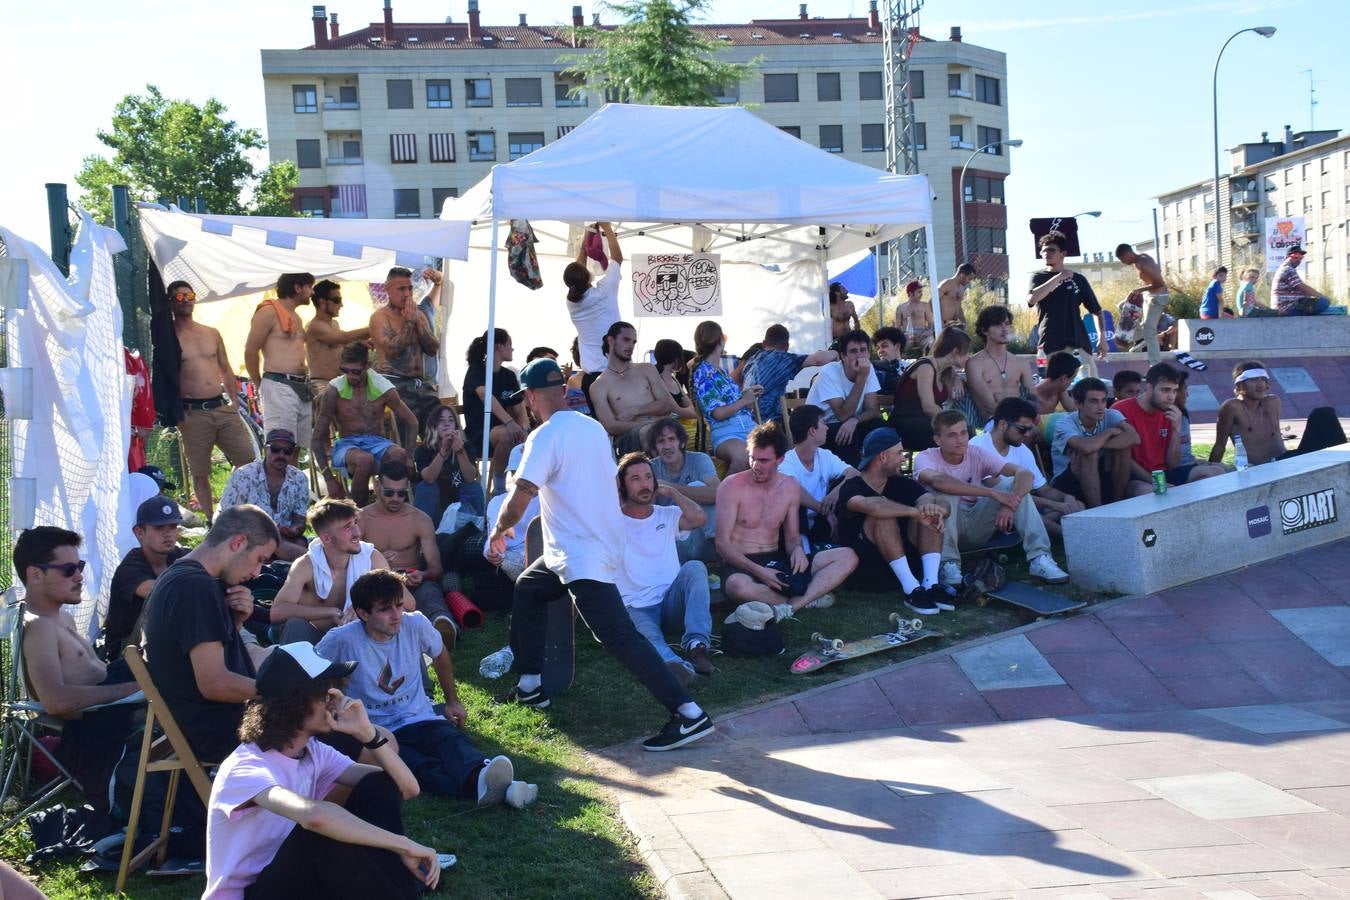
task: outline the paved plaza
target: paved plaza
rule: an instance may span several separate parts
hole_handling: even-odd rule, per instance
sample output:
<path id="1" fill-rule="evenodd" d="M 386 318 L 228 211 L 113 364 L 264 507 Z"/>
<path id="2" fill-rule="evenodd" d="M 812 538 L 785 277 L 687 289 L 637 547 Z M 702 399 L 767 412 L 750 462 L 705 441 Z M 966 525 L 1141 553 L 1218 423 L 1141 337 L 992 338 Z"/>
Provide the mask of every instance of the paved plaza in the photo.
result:
<path id="1" fill-rule="evenodd" d="M 943 897 L 1214 898 L 1350 896 L 1350 542 L 1341 542 L 1153 595 L 1114 601 L 1072 618 L 1046 622 L 883 669 L 718 720 L 718 735 L 679 753 L 644 754 L 633 744 L 604 753 L 598 765 L 645 857 L 669 896 L 706 898 Z"/>

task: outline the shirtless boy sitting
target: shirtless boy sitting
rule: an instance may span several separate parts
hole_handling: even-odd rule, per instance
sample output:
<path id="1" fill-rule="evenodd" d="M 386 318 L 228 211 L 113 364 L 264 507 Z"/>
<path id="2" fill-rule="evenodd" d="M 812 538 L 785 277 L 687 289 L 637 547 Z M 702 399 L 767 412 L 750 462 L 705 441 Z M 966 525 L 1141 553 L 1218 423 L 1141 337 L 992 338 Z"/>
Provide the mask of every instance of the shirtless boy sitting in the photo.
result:
<path id="1" fill-rule="evenodd" d="M 966 383 L 984 422 L 990 420 L 999 402 L 1009 397 L 1028 399 L 1034 395 L 1036 387 L 1030 362 L 1027 358 L 1011 353 L 1009 349 L 1013 323 L 1010 310 L 1000 303 L 981 309 L 975 325 L 976 334 L 985 340 L 985 348 L 970 357 L 966 367 Z"/>
<path id="2" fill-rule="evenodd" d="M 977 276 L 974 266 L 969 263 L 962 263 L 954 275 L 938 284 L 940 309 L 944 327 L 956 326 L 966 330 L 966 321 L 963 306 L 964 298 L 969 285 Z"/>
<path id="3" fill-rule="evenodd" d="M 652 425 L 661 418 L 678 411 L 669 392 L 664 389 L 659 372 L 649 363 L 634 363 L 632 358 L 637 332 L 631 324 L 621 321 L 612 324 L 604 338 L 607 362 L 605 370 L 592 384 L 590 394 L 593 413 L 611 437 L 619 454 L 642 450 L 646 443 L 645 438 Z"/>
<path id="4" fill-rule="evenodd" d="M 1276 459 L 1286 452 L 1280 426 L 1281 404 L 1279 397 L 1271 394 L 1269 374 L 1263 362 L 1256 360 L 1245 360 L 1236 364 L 1233 371 L 1235 397 L 1223 402 L 1219 410 L 1214 443 L 1209 456 L 1209 462 L 1221 462 L 1231 437 L 1241 437 L 1249 465 L 1257 465 Z"/>
<path id="5" fill-rule="evenodd" d="M 726 478 L 717 489 L 716 549 L 725 562 L 722 585 L 726 596 L 736 603 L 760 601 L 774 607 L 776 619 L 788 617 L 804 607 L 824 608 L 833 604 L 832 590 L 842 583 L 857 566 L 857 556 L 850 548 L 830 548 L 808 557 L 801 542 L 799 512 L 800 488 L 794 479 L 777 471 L 788 448 L 787 438 L 776 421 L 754 427 L 748 436 L 749 469 Z M 790 548 L 786 559 L 779 546 Z"/>
<path id="6" fill-rule="evenodd" d="M 1061 408 L 1065 411 L 1075 411 L 1077 407 L 1070 390 L 1074 378 L 1082 364 L 1074 354 L 1068 351 L 1058 351 L 1051 355 L 1047 363 L 1045 376 L 1034 388 L 1032 402 L 1037 405 L 1039 414 L 1043 417 Z"/>

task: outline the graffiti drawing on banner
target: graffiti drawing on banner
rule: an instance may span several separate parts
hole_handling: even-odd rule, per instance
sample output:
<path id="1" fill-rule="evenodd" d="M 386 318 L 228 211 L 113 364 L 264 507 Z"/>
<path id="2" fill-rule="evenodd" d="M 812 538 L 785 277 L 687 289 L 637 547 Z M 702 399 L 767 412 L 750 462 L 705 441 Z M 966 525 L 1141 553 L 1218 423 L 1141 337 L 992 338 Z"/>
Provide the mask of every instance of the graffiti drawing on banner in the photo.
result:
<path id="1" fill-rule="evenodd" d="M 633 293 L 635 314 L 642 317 L 719 316 L 723 312 L 720 285 L 720 255 L 706 253 L 683 254 L 635 254 L 633 258 Z"/>
<path id="2" fill-rule="evenodd" d="M 1294 216 L 1292 217 L 1269 217 L 1265 219 L 1265 252 L 1268 272 L 1274 272 L 1285 261 L 1286 251 L 1289 246 L 1305 244 L 1307 235 L 1304 216 Z"/>

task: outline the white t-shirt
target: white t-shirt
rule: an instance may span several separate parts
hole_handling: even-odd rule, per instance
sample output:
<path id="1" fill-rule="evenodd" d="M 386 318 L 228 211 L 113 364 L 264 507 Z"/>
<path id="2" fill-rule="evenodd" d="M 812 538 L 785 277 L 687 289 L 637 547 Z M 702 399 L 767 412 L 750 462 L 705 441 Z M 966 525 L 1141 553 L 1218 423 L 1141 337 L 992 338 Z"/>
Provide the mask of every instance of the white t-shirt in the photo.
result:
<path id="1" fill-rule="evenodd" d="M 626 536 L 616 482 L 617 469 L 608 433 L 597 421 L 577 412 L 564 410 L 553 413 L 546 422 L 529 433 L 517 477 L 538 486 L 543 529 L 545 565 L 565 583 L 583 579 L 614 583 L 625 550 Z"/>
<path id="2" fill-rule="evenodd" d="M 240 744 L 220 766 L 212 786 L 208 806 L 206 881 L 203 900 L 242 900 L 247 889 L 271 860 L 297 823 L 251 803 L 258 794 L 271 787 L 281 787 L 310 800 L 322 800 L 352 763 L 347 756 L 311 737 L 303 757 L 294 760 L 277 750 L 262 751 L 254 744 Z"/>
<path id="3" fill-rule="evenodd" d="M 613 323 L 621 319 L 618 304 L 618 292 L 622 279 L 620 262 L 611 260 L 609 267 L 603 276 L 587 290 L 578 302 L 565 301 L 570 318 L 578 334 L 581 363 L 584 372 L 600 372 L 606 368 L 606 359 L 602 351 L 603 337 Z"/>
<path id="4" fill-rule="evenodd" d="M 799 456 L 797 448 L 792 448 L 787 453 L 779 466 L 779 472 L 793 477 L 810 496 L 818 502 L 822 500 L 828 492 L 830 483 L 836 478 L 843 476 L 849 466 L 829 450 L 822 448 L 815 450 L 812 469 L 808 471 Z M 816 515 L 815 511 L 808 510 L 808 524 L 813 523 Z"/>
<path id="5" fill-rule="evenodd" d="M 680 566 L 675 545 L 680 533 L 678 525 L 681 515 L 679 506 L 653 506 L 651 515 L 643 520 L 622 515 L 628 537 L 627 544 L 618 573 L 617 585 L 625 605 L 636 609 L 660 604 L 666 591 L 678 575 Z"/>
<path id="6" fill-rule="evenodd" d="M 842 362 L 835 361 L 821 368 L 809 391 L 807 402 L 821 408 L 825 412 L 824 421 L 829 425 L 840 421 L 827 401 L 846 398 L 853 388 L 853 383 L 845 376 Z M 869 367 L 865 387 L 852 414 L 856 415 L 862 408 L 867 394 L 878 393 L 881 388 L 874 369 Z"/>
<path id="7" fill-rule="evenodd" d="M 1027 445 L 1015 446 L 1009 445 L 1007 453 L 1002 455 L 1005 460 L 1019 467 L 1031 471 L 1033 475 L 1033 490 L 1041 489 L 1046 483 L 1046 479 L 1042 472 L 1034 454 Z M 969 445 L 982 447 L 996 454 L 998 453 L 993 443 L 991 435 L 986 431 L 969 440 Z"/>
<path id="8" fill-rule="evenodd" d="M 530 521 L 539 515 L 539 505 L 538 496 L 531 497 L 524 513 L 519 522 L 513 530 L 513 537 L 506 541 L 506 551 L 523 550 L 526 540 L 527 529 Z M 509 492 L 497 494 L 489 501 L 486 512 L 487 521 L 490 526 L 495 524 Z M 490 546 L 485 541 L 483 551 L 485 555 L 490 550 Z"/>

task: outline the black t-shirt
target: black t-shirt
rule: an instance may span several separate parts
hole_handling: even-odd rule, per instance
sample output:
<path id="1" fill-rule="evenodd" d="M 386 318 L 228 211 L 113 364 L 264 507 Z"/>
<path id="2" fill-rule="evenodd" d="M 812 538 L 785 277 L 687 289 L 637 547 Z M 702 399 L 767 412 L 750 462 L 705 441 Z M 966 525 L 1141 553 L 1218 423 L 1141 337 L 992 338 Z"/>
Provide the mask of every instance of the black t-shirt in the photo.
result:
<path id="1" fill-rule="evenodd" d="M 443 511 L 446 507 L 460 499 L 460 487 L 463 483 L 463 476 L 456 456 L 452 455 L 443 462 L 438 479 L 435 483 L 438 489 L 438 510 Z M 431 465 L 437 453 L 429 447 L 419 445 L 414 454 L 414 462 L 419 472 Z M 466 439 L 466 450 L 468 445 Z"/>
<path id="2" fill-rule="evenodd" d="M 1040 344 L 1047 354 L 1066 349 L 1091 349 L 1079 309 L 1080 305 L 1093 315 L 1102 311 L 1090 284 L 1082 274 L 1075 272 L 1069 281 L 1061 284 L 1037 304 Z M 1033 291 L 1056 274 L 1048 270 L 1033 273 L 1029 288 Z"/>
<path id="3" fill-rule="evenodd" d="M 136 596 L 136 588 L 147 580 L 155 581 L 156 574 L 140 548 L 136 547 L 125 556 L 114 572 L 111 584 L 109 606 L 103 629 L 104 657 L 110 661 L 121 657 L 123 646 L 130 637 L 144 607 L 145 599 Z M 171 565 L 187 553 L 189 549 L 182 547 L 174 547 L 167 556 L 167 564 Z"/>
<path id="4" fill-rule="evenodd" d="M 145 629 L 147 664 L 151 677 L 194 750 L 207 761 L 216 762 L 238 745 L 237 731 L 245 705 L 206 700 L 198 688 L 188 653 L 200 643 L 222 643 L 227 671 L 253 679 L 256 673 L 226 603 L 224 584 L 208 574 L 198 561 L 183 559 L 168 568 L 156 581 L 148 599 L 150 611 Z"/>
<path id="5" fill-rule="evenodd" d="M 462 393 L 466 435 L 475 455 L 481 451 L 482 434 L 483 402 L 477 395 L 476 389 L 485 385 L 485 374 L 482 366 L 471 366 L 465 376 Z M 523 399 L 512 399 L 511 395 L 521 388 L 516 373 L 504 367 L 493 372 L 492 384 L 485 393 L 495 395 L 502 406 L 507 409 L 521 403 Z M 494 414 L 492 420 L 492 427 L 507 424 Z"/>
<path id="6" fill-rule="evenodd" d="M 897 476 L 889 479 L 880 494 L 869 485 L 862 476 L 858 475 L 847 480 L 840 489 L 836 510 L 837 524 L 834 543 L 841 546 L 851 546 L 862 536 L 866 515 L 849 510 L 848 503 L 853 496 L 868 499 L 882 496 L 891 501 L 913 507 L 926 490 L 916 481 L 906 476 Z"/>

